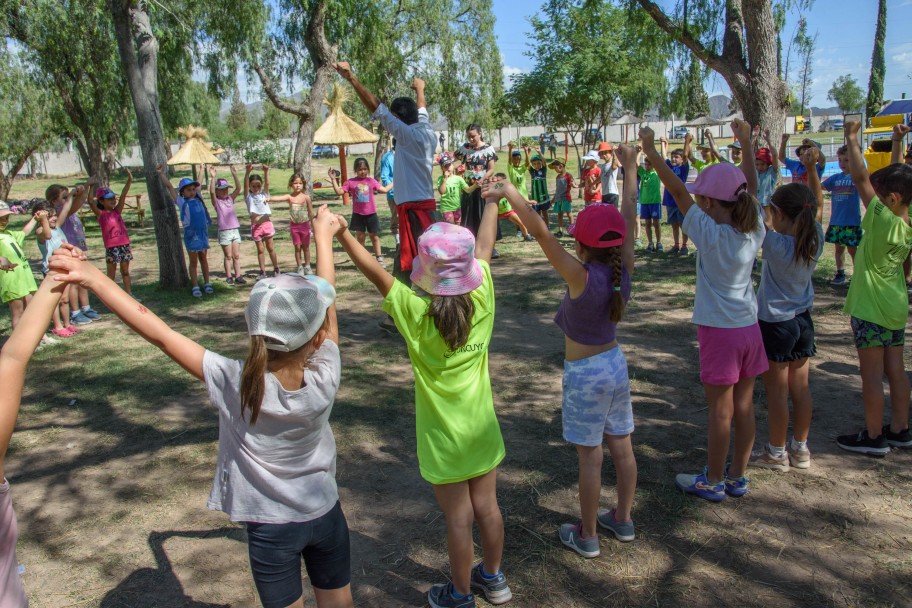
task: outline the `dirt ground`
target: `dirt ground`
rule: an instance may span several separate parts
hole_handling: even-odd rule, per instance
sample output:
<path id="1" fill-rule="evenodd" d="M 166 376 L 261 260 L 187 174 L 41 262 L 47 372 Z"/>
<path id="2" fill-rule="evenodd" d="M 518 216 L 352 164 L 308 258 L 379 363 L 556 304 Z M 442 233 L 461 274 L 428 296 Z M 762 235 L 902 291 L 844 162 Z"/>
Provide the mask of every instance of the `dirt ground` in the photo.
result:
<path id="1" fill-rule="evenodd" d="M 811 372 L 815 411 L 809 444 L 814 458 L 810 471 L 784 474 L 751 470 L 751 494 L 714 505 L 680 494 L 673 483 L 675 473 L 696 471 L 704 465 L 706 407 L 699 382 L 695 328 L 689 322 L 694 286 L 694 259 L 639 255 L 630 309 L 618 332 L 630 365 L 636 425 L 633 441 L 640 471 L 634 514 L 638 539 L 627 545 L 602 537 L 600 558 L 584 560 L 560 545 L 556 531 L 560 523 L 578 518 L 575 450 L 562 440 L 560 412 L 563 337 L 551 320 L 562 293 L 561 283 L 534 243 L 519 243 L 509 231 L 492 266 L 497 294 L 497 322 L 490 350 L 491 379 L 508 455 L 500 468 L 498 493 L 506 524 L 505 569 L 518 607 L 699 606 L 912 606 L 912 452 L 895 451 L 884 460 L 869 459 L 839 451 L 833 438 L 861 426 L 860 382 L 847 319 L 840 310 L 844 292 L 827 286 L 833 263 L 821 263 L 814 314 L 819 350 Z M 205 506 L 215 465 L 217 420 L 202 386 L 108 315 L 77 340 L 38 353 L 31 367 L 19 422 L 7 463 L 21 530 L 19 557 L 32 607 L 207 607 L 259 605 L 249 572 L 243 529 Z M 429 585 L 446 580 L 448 568 L 444 522 L 429 485 L 420 478 L 416 460 L 411 372 L 404 343 L 377 330 L 380 297 L 338 252 L 343 380 L 331 421 L 338 442 L 338 486 L 352 535 L 353 588 L 357 606 L 424 606 Z M 239 357 L 245 353 L 243 295 L 220 283 L 216 297 L 200 303 L 142 286 L 154 280 L 152 254 L 136 263 L 134 274 L 143 301 L 177 328 L 210 348 Z M 614 504 L 614 472 L 606 453 L 602 506 Z M 766 438 L 764 394 L 757 383 L 758 442 Z M 243 243 L 247 267 L 253 265 L 252 245 Z M 213 268 L 220 267 L 221 255 L 213 252 Z M 279 252 L 290 260 L 287 240 Z"/>

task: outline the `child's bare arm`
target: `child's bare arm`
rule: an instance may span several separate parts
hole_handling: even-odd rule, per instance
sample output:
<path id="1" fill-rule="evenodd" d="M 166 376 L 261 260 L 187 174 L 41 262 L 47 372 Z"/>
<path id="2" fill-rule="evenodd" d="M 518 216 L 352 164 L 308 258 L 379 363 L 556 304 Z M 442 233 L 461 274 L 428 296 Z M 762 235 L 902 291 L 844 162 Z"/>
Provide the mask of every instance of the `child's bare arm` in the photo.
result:
<path id="1" fill-rule="evenodd" d="M 731 124 L 736 140 L 741 144 L 743 157 L 746 159 L 754 159 L 754 154 L 751 141 L 751 125 L 745 121 L 738 119 L 734 119 Z M 747 181 L 748 192 L 756 197 L 758 190 L 758 178 L 755 162 L 742 162 L 740 168 Z"/>
<path id="2" fill-rule="evenodd" d="M 216 170 L 214 166 L 210 166 L 208 171 L 210 176 L 208 187 L 209 195 L 218 216 L 218 207 L 214 203 L 216 195 L 215 194 Z"/>
<path id="3" fill-rule="evenodd" d="M 316 274 L 335 287 L 336 281 L 332 247 L 333 235 L 344 229 L 336 216 L 330 212 L 326 205 L 322 205 L 319 209 L 316 217 L 313 222 L 313 227 L 317 253 Z M 327 338 L 338 344 L 339 338 L 336 307 L 334 303 L 327 311 Z M 308 198 L 308 209 L 312 211 L 312 207 Z"/>
<path id="4" fill-rule="evenodd" d="M 639 136 L 643 151 L 650 161 L 667 191 L 671 192 L 681 213 L 685 216 L 694 203 L 693 199 L 682 181 L 677 177 L 669 166 L 662 161 L 661 157 L 655 147 L 654 134 L 653 130 L 647 126 L 640 129 Z M 633 175 L 628 175 L 625 168 L 625 182 Z"/>
<path id="5" fill-rule="evenodd" d="M 249 177 L 251 173 L 252 169 L 252 164 L 247 163 L 245 167 L 245 174 L 243 188 L 243 194 L 246 201 L 246 197 L 247 198 L 249 190 Z"/>
<path id="6" fill-rule="evenodd" d="M 376 191 L 382 193 L 386 193 L 393 189 L 394 187 L 394 182 L 390 182 L 388 185 L 384 186 L 378 184 L 375 188 Z"/>
<path id="7" fill-rule="evenodd" d="M 778 157 L 782 159 L 787 159 L 787 154 L 786 147 L 789 140 L 789 136 L 787 133 L 783 133 L 781 137 L 778 152 Z"/>
<path id="8" fill-rule="evenodd" d="M 169 180 L 164 176 L 163 172 L 164 168 L 163 165 L 158 165 L 156 168 L 157 173 L 165 187 L 171 198 L 173 203 L 177 201 L 179 194 Z"/>
<path id="9" fill-rule="evenodd" d="M 267 164 L 262 164 L 261 167 L 263 171 L 263 191 L 268 197 L 269 193 L 269 168 Z"/>
<path id="10" fill-rule="evenodd" d="M 719 150 L 712 134 L 710 130 L 706 128 L 705 133 L 706 140 L 709 146 L 712 156 L 715 160 L 720 162 L 724 159 Z"/>
<path id="11" fill-rule="evenodd" d="M 335 235 L 337 239 L 352 261 L 362 274 L 377 288 L 381 295 L 385 298 L 393 286 L 395 280 L 391 274 L 384 269 L 373 255 L 363 246 L 359 243 L 347 228 L 347 224 L 342 216 L 337 216 L 337 221 L 341 222 L 343 229 Z"/>
<path id="12" fill-rule="evenodd" d="M 313 205 L 311 197 L 305 195 L 305 202 L 308 215 L 308 221 L 312 222 L 315 216 L 314 211 Z"/>
<path id="13" fill-rule="evenodd" d="M 56 280 L 69 284 L 73 283 L 78 284 L 93 292 L 107 307 L 135 332 L 147 341 L 157 347 L 197 379 L 203 380 L 203 361 L 205 349 L 189 338 L 173 330 L 170 326 L 141 304 L 137 302 L 97 268 L 87 261 L 74 258 L 68 251 L 60 249 L 50 259 L 50 268 L 60 273 Z"/>
<path id="14" fill-rule="evenodd" d="M 341 188 L 337 178 L 330 168 L 328 175 L 330 179 L 332 188 L 337 196 L 341 196 L 343 194 L 343 190 Z"/>
<path id="15" fill-rule="evenodd" d="M 22 232 L 26 237 L 36 230 L 35 229 L 38 225 L 38 219 L 33 215 L 25 224 L 22 228 Z"/>
<path id="16" fill-rule="evenodd" d="M 822 222 L 824 201 L 824 194 L 823 189 L 818 172 L 816 171 L 816 167 L 819 151 L 813 146 L 802 155 L 801 160 L 807 171 L 808 179 L 808 186 L 814 194 L 817 201 L 816 212 L 816 222 Z"/>
<path id="17" fill-rule="evenodd" d="M 851 177 L 863 203 L 866 208 L 876 196 L 870 181 L 869 174 L 865 165 L 861 149 L 858 143 L 857 136 L 862 124 L 858 121 L 846 121 L 844 125 L 844 131 L 846 139 Z"/>
<path id="18" fill-rule="evenodd" d="M 123 209 L 125 205 L 128 194 L 133 181 L 133 177 L 132 172 L 128 169 L 126 169 L 127 175 L 127 181 L 125 185 L 119 198 L 118 204 L 114 210 L 118 213 L 122 213 Z"/>
<path id="19" fill-rule="evenodd" d="M 772 162 L 771 166 L 778 171 L 779 165 L 779 155 L 776 149 L 772 144 L 769 129 L 764 129 L 763 134 L 764 140 L 771 154 Z"/>
<path id="20" fill-rule="evenodd" d="M 693 136 L 688 132 L 685 136 L 684 141 L 684 145 L 683 152 L 685 159 L 692 159 L 692 148 Z"/>
<path id="21" fill-rule="evenodd" d="M 499 198 L 494 200 L 486 199 L 482 217 L 478 230 L 476 239 L 475 258 L 490 262 L 494 246 L 496 240 L 498 207 Z M 503 181 L 509 183 L 508 179 Z"/>
<path id="22" fill-rule="evenodd" d="M 891 138 L 892 142 L 891 155 L 891 164 L 899 164 L 903 162 L 903 142 L 905 137 L 912 129 L 906 125 L 901 123 L 894 125 L 893 132 Z"/>
<path id="23" fill-rule="evenodd" d="M 624 179 L 621 203 L 621 213 L 625 220 L 626 233 L 622 248 L 622 261 L 629 274 L 633 274 L 635 262 L 634 236 L 638 220 L 636 208 L 637 198 L 637 187 L 635 179 Z M 635 175 L 637 170 L 637 155 L 635 149 L 622 143 L 615 151 L 615 157 L 621 157 L 624 167 L 625 175 Z"/>
<path id="24" fill-rule="evenodd" d="M 48 326 L 66 285 L 54 280 L 54 272 L 44 280 L 26 308 L 19 322 L 0 352 L 0 376 L 3 380 L 3 389 L 0 393 L 0 480 L 4 477 L 5 456 L 13 433 L 20 405 L 26 370 L 32 355 L 38 346 Z"/>
<path id="25" fill-rule="evenodd" d="M 236 198 L 241 191 L 241 188 L 239 180 L 236 169 L 234 165 L 230 165 L 230 171 L 232 175 L 234 183 L 234 190 L 231 195 L 232 201 Z"/>
<path id="26" fill-rule="evenodd" d="M 666 160 L 668 159 L 668 144 L 667 140 L 664 136 L 660 137 L 660 141 L 661 153 L 662 158 Z"/>
<path id="27" fill-rule="evenodd" d="M 508 180 L 500 180 L 496 178 L 488 181 L 483 187 L 482 194 L 489 203 L 496 202 L 501 198 L 506 197 L 522 222 L 536 239 L 543 252 L 555 269 L 567 283 L 571 290 L 571 294 L 578 294 L 582 292 L 586 282 L 586 270 L 576 257 L 570 254 L 550 231 L 539 214 L 532 210 L 525 199 Z"/>
<path id="28" fill-rule="evenodd" d="M 51 238 L 51 230 L 46 211 L 40 211 L 35 214 L 35 218 L 37 219 L 39 229 L 36 233 L 38 240 L 43 242 Z"/>

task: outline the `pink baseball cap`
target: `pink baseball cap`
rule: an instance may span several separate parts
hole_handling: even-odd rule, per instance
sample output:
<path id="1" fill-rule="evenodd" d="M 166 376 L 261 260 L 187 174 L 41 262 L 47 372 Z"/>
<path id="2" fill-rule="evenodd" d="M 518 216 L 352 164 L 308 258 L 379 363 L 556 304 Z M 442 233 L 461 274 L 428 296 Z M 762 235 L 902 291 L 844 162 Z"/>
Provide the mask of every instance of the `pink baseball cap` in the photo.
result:
<path id="1" fill-rule="evenodd" d="M 691 194 L 704 196 L 722 201 L 734 202 L 742 191 L 746 189 L 747 183 L 744 173 L 736 166 L 727 162 L 719 162 L 703 169 L 694 182 L 685 184 L 687 189 Z"/>
<path id="2" fill-rule="evenodd" d="M 467 228 L 444 222 L 438 222 L 430 226 L 417 240 L 417 255 L 413 261 L 413 267 L 410 277 L 413 283 L 429 294 L 443 296 L 450 296 L 468 293 L 480 286 L 483 280 L 483 273 L 480 265 L 474 256 L 475 246 L 475 238 Z"/>
<path id="3" fill-rule="evenodd" d="M 96 189 L 95 196 L 96 199 L 106 199 L 115 198 L 116 196 L 109 188 L 105 187 L 100 187 Z"/>
<path id="4" fill-rule="evenodd" d="M 626 234 L 626 221 L 619 211 L 613 204 L 593 203 L 583 208 L 577 215 L 576 222 L 568 228 L 568 233 L 585 246 L 596 248 L 606 248 L 620 246 L 624 241 Z M 619 234 L 618 238 L 607 240 L 602 237 L 611 232 Z"/>

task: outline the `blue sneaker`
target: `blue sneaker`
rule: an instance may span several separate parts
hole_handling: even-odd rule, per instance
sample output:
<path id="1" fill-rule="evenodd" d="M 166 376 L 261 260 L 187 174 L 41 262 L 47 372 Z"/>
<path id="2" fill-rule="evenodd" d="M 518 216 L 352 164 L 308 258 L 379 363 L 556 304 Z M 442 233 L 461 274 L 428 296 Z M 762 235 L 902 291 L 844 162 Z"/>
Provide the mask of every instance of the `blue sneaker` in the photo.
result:
<path id="1" fill-rule="evenodd" d="M 499 571 L 495 576 L 489 576 L 483 572 L 483 563 L 480 563 L 472 569 L 470 584 L 472 589 L 483 593 L 488 602 L 492 604 L 497 605 L 508 602 L 513 598 L 512 593 L 502 572 Z"/>
<path id="2" fill-rule="evenodd" d="M 745 495 L 749 492 L 749 478 L 745 476 L 735 478 L 728 475 L 728 464 L 725 469 L 725 476 L 724 481 L 725 489 L 725 493 L 732 497 L 741 497 Z"/>
<path id="3" fill-rule="evenodd" d="M 706 500 L 714 502 L 720 502 L 726 498 L 726 487 L 723 481 L 716 483 L 709 483 L 706 477 L 707 469 L 706 466 L 702 473 L 697 475 L 683 474 L 677 474 L 675 483 L 678 488 L 686 493 L 695 495 Z"/>
<path id="4" fill-rule="evenodd" d="M 461 598 L 455 597 L 455 590 L 452 582 L 445 584 L 438 584 L 433 586 L 428 593 L 428 602 L 432 608 L 476 608 L 475 596 L 471 593 Z"/>
<path id="5" fill-rule="evenodd" d="M 75 314 L 71 314 L 70 317 L 71 323 L 77 325 L 86 325 L 92 323 L 92 319 L 85 315 L 82 311 L 79 311 Z"/>
<path id="6" fill-rule="evenodd" d="M 87 310 L 83 310 L 82 313 L 87 317 L 93 321 L 99 320 L 101 315 L 98 312 L 91 308 Z"/>

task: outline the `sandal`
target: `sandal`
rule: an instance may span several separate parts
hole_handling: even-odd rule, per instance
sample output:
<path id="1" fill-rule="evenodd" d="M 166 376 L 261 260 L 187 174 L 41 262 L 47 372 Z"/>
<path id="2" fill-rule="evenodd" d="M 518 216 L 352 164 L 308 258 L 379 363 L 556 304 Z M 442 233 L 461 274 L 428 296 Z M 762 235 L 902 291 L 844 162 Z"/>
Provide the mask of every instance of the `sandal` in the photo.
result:
<path id="1" fill-rule="evenodd" d="M 75 333 L 68 328 L 55 329 L 56 328 L 52 330 L 52 334 L 57 337 L 62 338 L 69 338 L 75 336 Z"/>
<path id="2" fill-rule="evenodd" d="M 70 324 L 66 329 L 72 332 L 73 336 L 77 334 L 82 333 L 83 330 L 77 328 L 74 324 Z"/>
<path id="3" fill-rule="evenodd" d="M 193 286 L 191 291 L 191 295 L 195 298 L 199 298 L 202 297 L 202 293 L 199 286 Z"/>
<path id="4" fill-rule="evenodd" d="M 211 284 L 212 283 L 205 283 L 203 287 L 203 291 L 207 294 L 213 294 L 214 290 Z"/>

